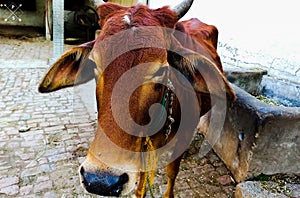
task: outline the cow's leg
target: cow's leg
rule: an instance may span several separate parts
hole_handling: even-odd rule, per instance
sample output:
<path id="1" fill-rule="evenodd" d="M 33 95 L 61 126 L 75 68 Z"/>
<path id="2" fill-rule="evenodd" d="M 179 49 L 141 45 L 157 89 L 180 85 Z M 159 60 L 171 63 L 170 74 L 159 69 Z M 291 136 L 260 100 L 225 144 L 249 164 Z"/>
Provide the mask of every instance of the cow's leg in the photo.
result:
<path id="1" fill-rule="evenodd" d="M 167 189 L 165 193 L 164 198 L 173 198 L 174 196 L 174 190 L 175 180 L 177 175 L 179 171 L 180 162 L 182 157 L 182 155 L 179 157 L 171 163 L 167 165 L 166 169 L 166 173 L 168 178 Z"/>

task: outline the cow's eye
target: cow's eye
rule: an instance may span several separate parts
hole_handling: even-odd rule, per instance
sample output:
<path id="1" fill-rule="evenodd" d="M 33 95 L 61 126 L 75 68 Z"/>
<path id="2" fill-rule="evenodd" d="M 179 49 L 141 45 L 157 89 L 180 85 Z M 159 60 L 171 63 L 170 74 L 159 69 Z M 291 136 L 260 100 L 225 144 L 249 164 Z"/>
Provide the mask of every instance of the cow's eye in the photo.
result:
<path id="1" fill-rule="evenodd" d="M 158 83 L 156 83 L 154 87 L 155 90 L 157 91 L 162 89 L 162 84 Z"/>

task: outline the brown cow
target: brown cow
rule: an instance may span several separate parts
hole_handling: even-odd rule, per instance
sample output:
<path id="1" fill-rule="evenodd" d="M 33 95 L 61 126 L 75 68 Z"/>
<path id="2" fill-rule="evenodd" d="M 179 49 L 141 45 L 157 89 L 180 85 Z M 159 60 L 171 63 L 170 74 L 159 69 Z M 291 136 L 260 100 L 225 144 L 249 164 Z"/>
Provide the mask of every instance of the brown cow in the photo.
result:
<path id="1" fill-rule="evenodd" d="M 128 194 L 134 190 L 137 197 L 145 197 L 147 182 L 152 183 L 154 172 L 160 158 L 164 158 L 168 180 L 168 186 L 164 197 L 174 197 L 173 190 L 175 179 L 177 175 L 182 155 L 193 137 L 193 132 L 199 121 L 199 117 L 218 104 L 224 104 L 235 99 L 235 95 L 223 73 L 220 59 L 216 51 L 218 31 L 215 27 L 203 23 L 196 19 L 183 22 L 177 22 L 191 7 L 193 0 L 185 0 L 174 8 L 164 7 L 157 9 L 151 9 L 144 5 L 125 7 L 110 3 L 103 3 L 97 9 L 99 16 L 99 24 L 102 30 L 97 39 L 74 48 L 64 54 L 48 71 L 39 86 L 39 92 L 51 92 L 59 89 L 84 83 L 95 78 L 97 83 L 96 90 L 96 95 L 98 110 L 98 127 L 95 137 L 90 146 L 87 157 L 79 169 L 81 181 L 85 189 L 89 192 L 105 196 L 120 196 Z M 150 180 L 147 173 L 151 173 Z"/>

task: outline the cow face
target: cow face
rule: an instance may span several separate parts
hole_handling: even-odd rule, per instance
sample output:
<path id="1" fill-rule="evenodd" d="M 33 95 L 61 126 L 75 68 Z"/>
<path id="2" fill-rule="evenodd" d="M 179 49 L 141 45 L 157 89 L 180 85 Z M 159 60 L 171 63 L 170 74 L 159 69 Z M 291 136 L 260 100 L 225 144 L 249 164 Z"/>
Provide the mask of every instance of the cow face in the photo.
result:
<path id="1" fill-rule="evenodd" d="M 110 2 L 98 6 L 99 24 L 102 29 L 97 39 L 74 48 L 64 54 L 49 70 L 39 85 L 39 92 L 48 92 L 84 83 L 95 78 L 97 83 L 96 90 L 96 95 L 98 110 L 98 127 L 94 139 L 90 145 L 87 157 L 79 169 L 80 179 L 85 189 L 89 192 L 105 196 L 119 196 L 127 194 L 135 189 L 138 197 L 144 196 L 145 192 L 147 177 L 145 173 L 155 169 L 157 160 L 165 152 L 156 150 L 168 144 L 167 150 L 172 150 L 172 156 L 169 162 L 167 172 L 169 179 L 166 197 L 172 197 L 174 182 L 177 173 L 182 152 L 187 146 L 192 136 L 201 112 L 201 93 L 215 95 L 224 99 L 224 95 L 234 99 L 234 94 L 219 68 L 214 64 L 215 60 L 210 51 L 200 54 L 183 46 L 173 33 L 175 24 L 187 12 L 193 1 L 187 0 L 172 9 L 165 7 L 153 10 L 141 4 L 127 8 Z M 193 122 L 184 131 L 179 138 L 175 138 L 176 131 L 180 129 L 183 118 Z M 187 112 L 181 107 L 183 103 L 188 103 L 190 108 Z M 177 145 L 178 139 L 183 140 L 186 144 Z M 154 108 L 155 104 L 160 104 Z"/>

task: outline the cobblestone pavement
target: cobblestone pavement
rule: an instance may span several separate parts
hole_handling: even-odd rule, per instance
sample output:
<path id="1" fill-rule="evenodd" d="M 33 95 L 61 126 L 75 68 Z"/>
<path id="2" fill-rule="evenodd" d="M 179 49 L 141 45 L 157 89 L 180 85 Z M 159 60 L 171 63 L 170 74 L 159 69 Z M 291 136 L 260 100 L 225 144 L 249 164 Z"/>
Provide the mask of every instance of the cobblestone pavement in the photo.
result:
<path id="1" fill-rule="evenodd" d="M 0 37 L 0 197 L 45 197 L 49 198 L 64 197 L 96 197 L 85 192 L 80 185 L 77 169 L 85 156 L 96 127 L 94 112 L 89 111 L 81 97 L 74 93 L 74 89 L 70 88 L 47 94 L 41 94 L 36 91 L 39 80 L 47 69 L 48 60 L 51 56 L 51 42 L 46 41 L 42 38 L 38 38 L 18 40 Z M 233 197 L 235 185 L 229 172 L 221 161 L 213 152 L 209 152 L 205 157 L 199 157 L 197 149 L 202 141 L 198 140 L 193 145 L 182 162 L 176 185 L 176 197 Z M 163 170 L 158 170 L 154 190 L 155 197 L 160 197 L 166 186 L 166 180 Z"/>

